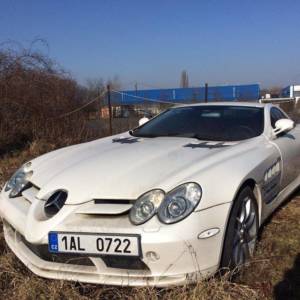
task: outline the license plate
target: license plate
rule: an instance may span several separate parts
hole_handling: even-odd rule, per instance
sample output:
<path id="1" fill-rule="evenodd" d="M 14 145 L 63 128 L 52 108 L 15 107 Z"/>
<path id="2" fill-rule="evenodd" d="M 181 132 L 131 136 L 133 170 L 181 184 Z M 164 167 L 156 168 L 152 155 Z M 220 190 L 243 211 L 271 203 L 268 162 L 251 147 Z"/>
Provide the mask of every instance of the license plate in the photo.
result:
<path id="1" fill-rule="evenodd" d="M 130 256 L 141 256 L 141 249 L 140 236 L 138 235 L 105 234 L 82 233 L 50 232 L 48 237 L 49 245 L 49 251 L 53 253 L 72 253 L 85 254 L 95 256 L 107 255 Z"/>

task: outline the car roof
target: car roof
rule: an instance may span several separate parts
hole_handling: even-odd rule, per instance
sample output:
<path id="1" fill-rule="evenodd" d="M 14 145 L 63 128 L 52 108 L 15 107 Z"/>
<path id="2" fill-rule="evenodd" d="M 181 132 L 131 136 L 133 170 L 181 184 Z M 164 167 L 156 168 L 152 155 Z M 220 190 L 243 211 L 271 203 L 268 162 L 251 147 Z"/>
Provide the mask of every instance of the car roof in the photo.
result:
<path id="1" fill-rule="evenodd" d="M 204 103 L 186 104 L 181 104 L 174 106 L 177 107 L 203 106 L 232 106 L 251 107 L 259 107 L 263 108 L 269 104 L 267 104 L 256 102 L 234 102 L 230 101 L 232 102 L 214 102 Z"/>

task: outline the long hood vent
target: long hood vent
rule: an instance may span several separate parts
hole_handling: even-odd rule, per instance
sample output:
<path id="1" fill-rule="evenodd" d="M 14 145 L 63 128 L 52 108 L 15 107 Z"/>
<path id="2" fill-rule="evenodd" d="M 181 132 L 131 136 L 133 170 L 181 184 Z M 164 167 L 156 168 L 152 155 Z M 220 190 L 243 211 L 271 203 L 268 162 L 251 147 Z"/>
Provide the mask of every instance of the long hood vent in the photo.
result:
<path id="1" fill-rule="evenodd" d="M 232 145 L 224 142 L 201 142 L 199 143 L 190 143 L 185 145 L 184 147 L 193 148 L 193 149 L 196 148 L 213 149 L 228 147 Z"/>
<path id="2" fill-rule="evenodd" d="M 126 213 L 131 209 L 135 200 L 115 199 L 94 199 L 94 200 L 80 206 L 78 210 L 76 210 L 77 215 L 78 214 L 93 215 L 118 215 Z"/>

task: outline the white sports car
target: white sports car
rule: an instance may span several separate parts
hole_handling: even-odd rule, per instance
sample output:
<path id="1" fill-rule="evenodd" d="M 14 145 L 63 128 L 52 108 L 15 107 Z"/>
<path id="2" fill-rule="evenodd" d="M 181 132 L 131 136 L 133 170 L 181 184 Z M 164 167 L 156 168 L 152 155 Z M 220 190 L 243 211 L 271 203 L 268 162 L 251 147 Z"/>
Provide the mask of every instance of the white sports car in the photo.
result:
<path id="1" fill-rule="evenodd" d="M 215 273 L 219 268 L 240 266 L 253 254 L 258 229 L 275 208 L 300 185 L 300 128 L 279 108 L 270 104 L 244 103 L 213 103 L 179 106 L 169 109 L 130 132 L 60 149 L 37 158 L 23 165 L 4 186 L 0 198 L 0 211 L 3 221 L 6 242 L 19 259 L 33 272 L 44 277 L 114 285 L 148 285 L 163 286 L 192 282 Z"/>

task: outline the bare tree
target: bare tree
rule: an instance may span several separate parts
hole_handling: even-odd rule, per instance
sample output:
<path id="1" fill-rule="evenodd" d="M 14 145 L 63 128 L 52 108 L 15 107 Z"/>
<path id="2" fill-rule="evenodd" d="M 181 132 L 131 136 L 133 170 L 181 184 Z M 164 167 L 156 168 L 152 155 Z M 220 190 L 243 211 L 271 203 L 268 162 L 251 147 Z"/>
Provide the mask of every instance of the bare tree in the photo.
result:
<path id="1" fill-rule="evenodd" d="M 113 79 L 108 79 L 107 84 L 109 84 L 111 89 L 116 90 L 120 90 L 121 88 L 121 84 L 120 80 L 118 76 L 114 76 Z"/>
<path id="2" fill-rule="evenodd" d="M 94 98 L 99 97 L 104 91 L 106 89 L 104 81 L 102 78 L 90 78 L 86 80 L 85 93 L 84 101 L 87 102 Z M 90 112 L 95 112 L 100 110 L 101 105 L 103 105 L 103 100 L 101 97 L 99 100 L 90 105 L 85 108 L 85 111 Z"/>
<path id="3" fill-rule="evenodd" d="M 0 154 L 11 146 L 23 145 L 33 140 L 43 138 L 48 138 L 52 140 L 57 140 L 65 134 L 71 135 L 73 130 L 75 135 L 79 136 L 78 132 L 81 130 L 81 111 L 66 118 L 61 117 L 78 107 L 79 97 L 78 92 L 79 88 L 77 83 L 68 73 L 64 72 L 60 66 L 46 55 L 34 48 L 34 42 L 29 48 L 25 48 L 19 47 L 16 49 L 9 48 L 6 44 L 0 45 Z"/>
<path id="4" fill-rule="evenodd" d="M 261 92 L 261 96 L 265 96 L 265 94 L 269 94 L 273 97 L 279 97 L 283 88 L 280 86 L 271 86 L 273 87 L 265 88 L 261 89 L 260 94 Z"/>
<path id="5" fill-rule="evenodd" d="M 183 88 L 187 88 L 189 87 L 189 83 L 188 74 L 186 70 L 183 70 L 181 73 L 180 83 L 180 87 Z"/>

